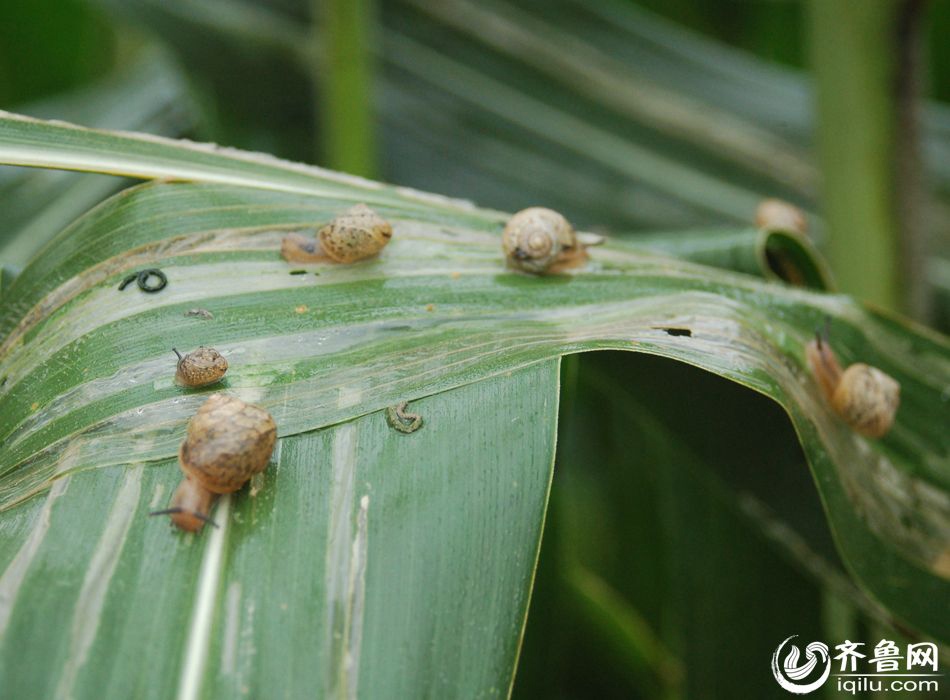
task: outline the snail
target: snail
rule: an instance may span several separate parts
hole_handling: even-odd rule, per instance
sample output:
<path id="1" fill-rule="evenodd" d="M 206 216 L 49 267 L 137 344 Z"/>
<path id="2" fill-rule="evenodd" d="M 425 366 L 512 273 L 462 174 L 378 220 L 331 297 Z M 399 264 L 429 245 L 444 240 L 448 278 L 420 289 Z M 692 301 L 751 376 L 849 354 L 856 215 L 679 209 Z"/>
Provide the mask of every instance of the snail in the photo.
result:
<path id="1" fill-rule="evenodd" d="M 318 238 L 325 253 L 336 262 L 349 263 L 377 254 L 389 241 L 392 236 L 392 225 L 365 204 L 357 204 L 336 217 L 318 232 Z"/>
<path id="2" fill-rule="evenodd" d="M 216 495 L 238 491 L 253 475 L 265 470 L 271 456 L 276 438 L 276 426 L 274 420 L 266 410 L 233 397 L 216 393 L 209 397 L 188 424 L 187 435 L 179 450 L 179 461 L 184 477 L 174 493 L 169 508 L 151 514 L 155 515 L 170 514 L 173 523 L 182 529 L 191 532 L 199 531 L 205 522 L 212 522 L 208 515 Z"/>
<path id="3" fill-rule="evenodd" d="M 509 265 L 518 269 L 536 274 L 556 272 L 579 262 L 586 257 L 584 247 L 578 242 L 575 230 L 563 215 L 553 210 L 541 207 L 531 207 L 518 212 L 509 219 L 503 232 L 502 245 Z"/>
<path id="4" fill-rule="evenodd" d="M 807 221 L 802 211 L 797 207 L 783 200 L 772 198 L 762 201 L 757 208 L 755 218 L 756 228 L 767 231 L 785 231 L 802 235 L 807 234 Z"/>
<path id="5" fill-rule="evenodd" d="M 328 260 L 340 263 L 351 263 L 378 254 L 392 238 L 392 225 L 365 204 L 357 204 L 338 215 L 331 222 L 320 229 L 316 240 L 297 233 L 288 234 L 282 241 L 281 252 L 282 257 L 291 262 L 319 262 Z"/>
<path id="6" fill-rule="evenodd" d="M 202 387 L 215 383 L 223 378 L 228 368 L 228 362 L 218 351 L 213 348 L 202 346 L 194 351 L 183 356 L 173 347 L 173 351 L 178 357 L 176 379 L 180 385 L 190 387 Z"/>
<path id="7" fill-rule="evenodd" d="M 871 438 L 881 438 L 891 429 L 900 401 L 900 384 L 881 370 L 863 363 L 855 363 L 843 370 L 828 342 L 826 329 L 824 339 L 821 332 L 816 333 L 816 338 L 806 345 L 806 358 L 822 392 L 836 413 L 857 432 Z"/>

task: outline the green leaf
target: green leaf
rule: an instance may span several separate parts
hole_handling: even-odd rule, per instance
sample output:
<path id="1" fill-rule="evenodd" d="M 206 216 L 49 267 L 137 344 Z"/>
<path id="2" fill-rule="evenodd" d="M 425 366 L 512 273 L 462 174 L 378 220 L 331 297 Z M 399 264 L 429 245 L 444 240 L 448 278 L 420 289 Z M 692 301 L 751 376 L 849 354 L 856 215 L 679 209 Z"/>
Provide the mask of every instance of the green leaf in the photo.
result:
<path id="1" fill-rule="evenodd" d="M 283 438 L 264 478 L 247 493 L 224 497 L 213 515 L 219 526 L 198 536 L 173 533 L 166 522 L 146 515 L 161 506 L 181 476 L 173 460 L 63 477 L 44 500 L 37 499 L 3 517 L 0 592 L 0 676 L 9 697 L 237 697 L 357 697 L 469 697 L 508 694 L 527 608 L 552 469 L 557 402 L 557 363 L 551 361 L 415 402 L 410 407 L 425 418 L 424 427 L 409 435 L 394 431 L 379 412 L 323 430 Z M 49 661 L 41 675 L 21 658 L 42 652 Z M 359 400 L 355 389 L 340 392 L 340 402 Z M 56 585 L 48 585 L 47 570 L 59 571 Z M 36 611 L 58 624 L 37 624 Z M 150 658 L 145 669 L 134 660 Z"/>
<path id="2" fill-rule="evenodd" d="M 815 289 L 834 290 L 834 284 L 825 262 L 807 237 L 787 230 L 743 229 L 708 229 L 660 234 L 639 234 L 631 240 L 635 245 L 660 253 L 704 264 L 757 275 Z"/>
<path id="3" fill-rule="evenodd" d="M 6 117 L 0 119 L 0 161 L 202 181 L 160 182 L 129 189 L 86 214 L 28 267 L 4 296 L 0 359 L 0 529 L 0 619 L 3 623 L 0 676 L 24 695 L 44 695 L 58 688 L 96 697 L 232 695 L 246 687 L 252 696 L 308 678 L 333 696 L 352 696 L 357 688 L 398 688 L 402 698 L 506 694 L 514 668 L 544 515 L 555 431 L 558 357 L 578 351 L 616 349 L 666 357 L 704 369 L 771 398 L 786 410 L 801 442 L 842 558 L 861 586 L 895 615 L 941 641 L 950 627 L 947 551 L 950 528 L 950 440 L 939 412 L 950 375 L 950 345 L 945 338 L 836 297 L 648 253 L 615 239 L 591 250 L 590 262 L 566 275 L 535 278 L 505 270 L 498 242 L 504 216 L 467 204 L 256 156 L 185 143 Z M 187 421 L 209 392 L 175 387 L 172 347 L 187 348 L 212 344 L 227 356 L 232 368 L 220 389 L 268 408 L 279 426 L 279 451 L 261 483 L 221 502 L 215 515 L 221 527 L 185 537 L 144 513 L 163 506 L 179 475 L 173 461 Z M 827 406 L 804 364 L 803 346 L 829 315 L 834 346 L 844 362 L 866 361 L 898 379 L 904 399 L 894 428 L 884 440 L 870 441 L 853 433 Z M 368 201 L 394 224 L 394 239 L 378 258 L 352 265 L 314 264 L 301 276 L 278 255 L 286 231 L 312 229 L 355 201 Z M 406 436 L 387 427 L 380 411 L 403 400 L 426 419 L 422 429 Z M 164 269 L 169 285 L 157 295 L 117 286 L 129 272 L 148 267 Z M 22 655 L 51 659 L 42 674 L 16 661 Z M 131 660 L 156 656 L 146 678 Z M 214 318 L 184 316 L 193 307 L 206 308 Z M 69 625 L 36 625 L 37 614 Z"/>
<path id="4" fill-rule="evenodd" d="M 180 141 L 144 134 L 88 129 L 61 122 L 45 122 L 20 115 L 0 111 L 0 139 L 4 143 L 4 164 L 98 172 L 142 178 L 164 178 L 174 180 L 196 180 L 316 195 L 362 196 L 373 202 L 424 202 L 436 207 L 444 198 L 397 188 L 388 188 L 368 180 L 309 166 L 282 161 L 264 154 L 248 153 L 214 145 Z"/>

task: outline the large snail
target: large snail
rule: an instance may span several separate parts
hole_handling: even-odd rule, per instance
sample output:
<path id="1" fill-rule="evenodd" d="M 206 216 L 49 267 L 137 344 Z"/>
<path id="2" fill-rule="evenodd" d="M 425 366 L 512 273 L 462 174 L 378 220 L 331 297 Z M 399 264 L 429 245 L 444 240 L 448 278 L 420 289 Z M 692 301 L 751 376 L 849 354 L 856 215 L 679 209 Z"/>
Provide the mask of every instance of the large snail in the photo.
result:
<path id="1" fill-rule="evenodd" d="M 287 261 L 300 263 L 330 261 L 341 263 L 351 263 L 378 254 L 392 237 L 392 225 L 365 204 L 357 204 L 338 215 L 331 222 L 320 229 L 315 240 L 297 233 L 288 234 L 282 241 L 281 254 Z"/>
<path id="2" fill-rule="evenodd" d="M 810 341 L 806 347 L 806 358 L 810 368 L 817 381 L 822 392 L 836 413 L 857 432 L 868 437 L 877 438 L 883 437 L 891 429 L 900 401 L 900 384 L 881 370 L 863 363 L 855 363 L 843 370 L 834 352 L 829 344 L 826 331 L 825 337 L 819 332 L 814 340 Z"/>
<path id="3" fill-rule="evenodd" d="M 179 449 L 179 461 L 184 477 L 174 493 L 168 508 L 151 515 L 169 514 L 174 524 L 185 531 L 198 532 L 209 519 L 210 509 L 217 495 L 237 491 L 254 475 L 265 469 L 271 456 L 276 438 L 276 426 L 274 420 L 266 410 L 233 397 L 215 393 L 209 397 L 188 424 L 186 438 Z"/>
<path id="4" fill-rule="evenodd" d="M 509 265 L 518 269 L 535 274 L 555 272 L 582 261 L 586 255 L 583 245 L 578 242 L 577 235 L 573 227 L 564 216 L 553 210 L 541 207 L 531 207 L 518 212 L 511 217 L 505 227 L 502 240 L 503 249 Z"/>
<path id="5" fill-rule="evenodd" d="M 807 231 L 807 220 L 804 214 L 798 207 L 783 200 L 775 198 L 764 199 L 758 206 L 755 217 L 756 228 L 768 231 L 785 231 L 805 235 Z"/>
<path id="6" fill-rule="evenodd" d="M 227 371 L 228 367 L 228 362 L 218 351 L 213 348 L 202 346 L 196 350 L 183 356 L 173 347 L 173 351 L 178 357 L 176 379 L 180 385 L 190 387 L 200 387 L 212 384 L 222 379 Z"/>

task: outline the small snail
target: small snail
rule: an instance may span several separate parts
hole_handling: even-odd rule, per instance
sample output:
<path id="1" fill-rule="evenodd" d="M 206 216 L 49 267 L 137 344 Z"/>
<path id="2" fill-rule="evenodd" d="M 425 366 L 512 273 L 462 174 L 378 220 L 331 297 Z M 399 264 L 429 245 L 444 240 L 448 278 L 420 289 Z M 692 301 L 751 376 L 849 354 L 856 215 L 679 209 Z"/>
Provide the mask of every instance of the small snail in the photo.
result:
<path id="1" fill-rule="evenodd" d="M 531 207 L 518 212 L 509 219 L 503 232 L 502 245 L 509 265 L 522 270 L 536 274 L 556 272 L 579 262 L 586 257 L 584 247 L 578 242 L 576 233 L 572 225 L 559 213 L 550 209 L 539 207 Z"/>
<path id="2" fill-rule="evenodd" d="M 176 379 L 180 385 L 190 387 L 200 387 L 212 384 L 223 378 L 228 368 L 228 361 L 216 350 L 209 347 L 202 346 L 194 351 L 183 356 L 174 347 L 173 351 L 178 357 Z"/>
<path id="3" fill-rule="evenodd" d="M 877 438 L 883 437 L 891 428 L 900 402 L 900 386 L 898 382 L 880 370 L 863 363 L 855 363 L 843 370 L 828 342 L 826 330 L 824 339 L 820 333 L 806 347 L 806 359 L 823 393 L 836 413 L 840 416 L 857 432 L 868 437 Z"/>
<path id="4" fill-rule="evenodd" d="M 350 263 L 377 254 L 389 241 L 392 236 L 392 225 L 365 204 L 357 204 L 336 217 L 331 223 L 323 227 L 318 233 L 318 238 L 325 253 L 335 261 L 343 263 Z"/>
<path id="5" fill-rule="evenodd" d="M 281 254 L 289 262 L 316 262 L 329 260 L 341 263 L 351 263 L 378 254 L 392 238 L 392 225 L 365 204 L 357 204 L 338 215 L 328 224 L 318 231 L 318 241 L 296 233 L 287 234 L 282 241 Z"/>
<path id="6" fill-rule="evenodd" d="M 173 523 L 182 529 L 191 532 L 199 531 L 205 522 L 210 522 L 209 511 L 216 495 L 238 491 L 253 475 L 265 470 L 272 453 L 276 438 L 276 426 L 268 411 L 235 398 L 216 393 L 209 397 L 188 424 L 186 438 L 179 449 L 179 461 L 184 477 L 174 493 L 169 508 L 151 515 L 170 514 Z"/>
<path id="7" fill-rule="evenodd" d="M 802 211 L 797 207 L 783 200 L 772 198 L 762 201 L 756 209 L 755 222 L 757 228 L 768 231 L 786 231 L 803 235 L 807 234 L 807 221 Z"/>

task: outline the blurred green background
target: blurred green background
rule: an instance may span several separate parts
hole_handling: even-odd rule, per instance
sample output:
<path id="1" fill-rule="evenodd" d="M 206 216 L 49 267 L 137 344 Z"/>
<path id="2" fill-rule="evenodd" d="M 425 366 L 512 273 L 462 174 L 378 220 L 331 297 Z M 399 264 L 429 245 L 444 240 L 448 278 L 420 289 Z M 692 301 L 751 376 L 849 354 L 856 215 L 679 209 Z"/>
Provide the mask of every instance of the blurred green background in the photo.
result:
<path id="1" fill-rule="evenodd" d="M 0 24 L 0 108 L 90 125 L 147 131 L 253 149 L 511 210 L 537 204 L 558 208 L 580 227 L 624 235 L 751 222 L 757 201 L 775 195 L 805 209 L 814 239 L 829 256 L 841 290 L 944 330 L 950 327 L 950 41 L 950 3 L 888 0 L 739 1 L 707 0 L 487 0 L 313 0 L 3 0 Z M 654 358 L 597 354 L 565 364 L 557 475 L 514 697 L 781 697 L 767 666 L 773 647 L 792 632 L 813 639 L 875 638 L 901 633 L 846 579 L 789 422 L 777 406 L 720 379 Z M 0 169 L 0 261 L 12 276 L 66 223 L 120 186 L 107 177 Z M 18 193 L 47 191 L 46 206 L 19 205 Z M 618 370 L 630 378 L 622 390 L 605 379 Z"/>

